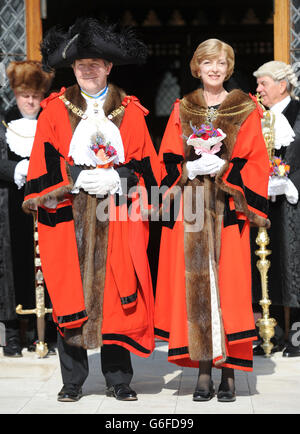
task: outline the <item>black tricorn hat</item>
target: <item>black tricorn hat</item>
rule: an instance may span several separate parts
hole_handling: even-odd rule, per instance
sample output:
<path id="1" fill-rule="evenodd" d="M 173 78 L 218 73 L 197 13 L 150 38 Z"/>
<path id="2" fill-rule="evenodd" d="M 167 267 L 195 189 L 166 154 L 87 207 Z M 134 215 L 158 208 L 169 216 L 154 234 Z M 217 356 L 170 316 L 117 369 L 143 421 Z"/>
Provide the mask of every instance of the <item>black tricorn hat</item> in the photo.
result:
<path id="1" fill-rule="evenodd" d="M 69 66 L 77 59 L 90 58 L 101 58 L 111 62 L 116 65 L 125 65 L 145 62 L 147 55 L 147 47 L 140 41 L 135 36 L 132 29 L 123 29 L 120 31 L 116 31 L 116 25 L 104 24 L 93 18 L 80 18 L 65 32 L 58 27 L 54 27 L 49 30 L 45 36 L 41 44 L 42 61 L 45 69 L 58 68 Z"/>

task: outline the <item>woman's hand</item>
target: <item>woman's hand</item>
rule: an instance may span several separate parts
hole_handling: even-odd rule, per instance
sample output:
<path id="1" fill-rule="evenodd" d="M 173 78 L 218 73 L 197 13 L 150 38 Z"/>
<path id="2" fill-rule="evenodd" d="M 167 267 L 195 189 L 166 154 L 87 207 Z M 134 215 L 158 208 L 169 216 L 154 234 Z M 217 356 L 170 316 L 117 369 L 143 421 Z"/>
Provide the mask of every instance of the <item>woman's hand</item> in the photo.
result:
<path id="1" fill-rule="evenodd" d="M 189 180 L 193 180 L 196 176 L 201 175 L 213 175 L 217 173 L 221 169 L 225 163 L 225 161 L 217 156 L 216 155 L 204 153 L 199 159 L 192 161 L 187 161 L 186 166 L 188 173 Z"/>

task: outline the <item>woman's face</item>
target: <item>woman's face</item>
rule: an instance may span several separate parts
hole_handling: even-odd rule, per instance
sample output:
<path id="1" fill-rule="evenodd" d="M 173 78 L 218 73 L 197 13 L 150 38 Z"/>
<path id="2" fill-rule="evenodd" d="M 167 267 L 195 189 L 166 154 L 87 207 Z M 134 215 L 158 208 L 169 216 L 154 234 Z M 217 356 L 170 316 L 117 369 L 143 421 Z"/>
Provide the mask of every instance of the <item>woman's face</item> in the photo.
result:
<path id="1" fill-rule="evenodd" d="M 36 116 L 38 113 L 40 109 L 40 104 L 44 97 L 43 93 L 32 91 L 28 90 L 30 91 L 15 92 L 16 102 L 19 109 L 23 116 Z"/>
<path id="2" fill-rule="evenodd" d="M 218 87 L 222 86 L 227 74 L 228 66 L 227 59 L 225 53 L 221 52 L 218 56 L 213 59 L 203 59 L 199 65 L 199 69 L 198 73 L 203 83 L 204 87 L 214 87 L 218 88 Z"/>

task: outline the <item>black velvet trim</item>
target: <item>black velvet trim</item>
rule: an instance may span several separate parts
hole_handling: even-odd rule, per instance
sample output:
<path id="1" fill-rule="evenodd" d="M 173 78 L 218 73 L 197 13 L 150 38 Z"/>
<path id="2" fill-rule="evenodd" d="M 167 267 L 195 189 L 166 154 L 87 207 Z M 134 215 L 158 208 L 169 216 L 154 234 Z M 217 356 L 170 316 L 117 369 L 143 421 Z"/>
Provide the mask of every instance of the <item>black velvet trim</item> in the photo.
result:
<path id="1" fill-rule="evenodd" d="M 233 165 L 231 170 L 227 178 L 228 182 L 232 184 L 237 185 L 244 189 L 244 186 L 241 175 L 241 171 L 247 162 L 247 159 L 244 159 L 236 157 L 237 158 L 233 158 L 230 162 L 234 164 Z"/>
<path id="2" fill-rule="evenodd" d="M 234 210 L 230 210 L 229 203 L 229 195 L 227 194 L 225 194 L 225 198 L 224 215 L 223 223 L 225 228 L 226 227 L 232 225 L 238 224 L 240 233 L 242 232 L 245 222 L 244 220 L 241 220 L 237 218 L 236 211 Z"/>
<path id="3" fill-rule="evenodd" d="M 267 199 L 262 196 L 261 196 L 249 189 L 250 188 L 245 187 L 245 195 L 247 203 L 252 207 L 262 212 L 267 215 L 269 210 L 269 203 Z"/>
<path id="4" fill-rule="evenodd" d="M 113 195 L 115 206 L 117 207 L 126 204 L 128 209 L 129 209 L 132 204 L 132 199 L 127 197 L 126 195 L 122 195 L 120 196 L 119 194 L 115 194 Z"/>
<path id="5" fill-rule="evenodd" d="M 39 193 L 46 189 L 59 183 L 63 181 L 60 165 L 60 157 L 63 157 L 54 147 L 51 143 L 45 141 L 44 145 L 45 153 L 45 158 L 47 173 L 29 181 L 25 185 L 25 196 L 35 193 Z"/>
<path id="6" fill-rule="evenodd" d="M 12 182 L 13 184 L 14 182 L 14 174 L 16 166 L 19 163 L 16 161 L 6 160 L 2 160 L 0 161 L 1 167 L 1 188 L 6 187 L 10 187 Z"/>
<path id="7" fill-rule="evenodd" d="M 266 214 L 268 213 L 268 200 L 262 196 L 256 193 L 244 185 L 242 178 L 241 173 L 240 173 L 247 161 L 246 159 L 239 158 L 235 158 L 231 160 L 233 164 L 232 168 L 227 178 L 227 181 L 232 184 L 240 187 L 244 192 L 246 200 L 248 205 Z"/>
<path id="8" fill-rule="evenodd" d="M 83 166 L 75 165 L 71 165 L 69 164 L 68 166 L 71 177 L 73 181 L 73 184 L 75 184 L 79 175 L 83 169 Z"/>
<path id="9" fill-rule="evenodd" d="M 165 165 L 167 173 L 165 177 L 161 182 L 161 187 L 165 186 L 169 188 L 173 185 L 178 178 L 180 174 L 178 169 L 178 165 L 183 161 L 183 157 L 181 155 L 170 153 L 164 153 L 163 158 Z M 179 201 L 172 201 L 170 204 L 170 209 L 168 215 L 164 209 L 164 220 L 161 221 L 162 226 L 167 227 L 170 229 L 173 229 L 176 220 L 179 213 L 180 207 Z M 162 200 L 160 197 L 160 203 Z"/>
<path id="10" fill-rule="evenodd" d="M 49 212 L 45 209 L 40 207 L 38 207 L 38 222 L 45 225 L 50 227 L 54 227 L 58 224 L 63 222 L 72 221 L 73 217 L 72 206 L 68 206 L 60 208 L 59 208 L 54 212 Z"/>
<path id="11" fill-rule="evenodd" d="M 131 338 L 125 335 L 121 334 L 109 333 L 105 333 L 107 334 L 103 334 L 102 337 L 103 341 L 106 340 L 111 340 L 118 341 L 126 343 L 139 351 L 146 354 L 150 354 L 152 352 L 139 344 Z"/>
<path id="12" fill-rule="evenodd" d="M 169 332 L 167 332 L 163 330 L 156 328 L 155 327 L 154 332 L 156 336 L 160 336 L 160 337 L 169 339 Z"/>
<path id="13" fill-rule="evenodd" d="M 251 329 L 253 330 L 242 331 L 244 332 L 239 332 L 227 335 L 228 342 L 233 342 L 241 339 L 245 339 L 251 337 L 257 337 L 257 333 L 256 329 Z"/>
<path id="14" fill-rule="evenodd" d="M 75 321 L 82 319 L 86 317 L 87 317 L 87 312 L 84 310 L 73 314 L 62 316 L 58 316 L 57 319 L 59 324 L 69 323 Z"/>
<path id="15" fill-rule="evenodd" d="M 180 174 L 177 165 L 183 161 L 183 157 L 181 155 L 169 153 L 164 153 L 163 156 L 163 160 L 165 164 L 167 175 L 163 179 L 161 182 L 161 186 L 166 186 L 169 188 L 173 185 L 179 176 Z"/>
<path id="16" fill-rule="evenodd" d="M 186 354 L 189 355 L 188 347 L 187 346 L 185 347 L 177 348 L 173 349 L 169 349 L 168 353 L 168 357 L 182 355 Z"/>
<path id="17" fill-rule="evenodd" d="M 251 360 L 242 359 L 231 357 L 227 357 L 224 363 L 238 366 L 242 367 L 246 367 L 251 368 L 253 367 L 253 361 Z"/>
<path id="18" fill-rule="evenodd" d="M 122 305 L 131 303 L 135 301 L 136 301 L 137 297 L 137 290 L 135 293 L 129 296 L 125 297 L 121 297 L 121 303 Z"/>
<path id="19" fill-rule="evenodd" d="M 129 163 L 125 164 L 124 166 L 134 170 L 134 172 L 138 173 L 143 177 L 148 196 L 148 204 L 152 203 L 151 187 L 156 186 L 157 186 L 157 182 L 154 176 L 153 171 L 151 165 L 150 157 L 146 157 L 141 160 L 132 159 Z"/>
<path id="20" fill-rule="evenodd" d="M 293 129 L 299 110 L 300 110 L 300 106 L 299 101 L 293 100 L 293 98 L 284 110 L 283 109 L 283 114 L 287 119 Z"/>
<path id="21" fill-rule="evenodd" d="M 168 214 L 165 209 L 162 216 L 165 218 L 161 219 L 161 225 L 170 229 L 173 229 L 174 226 L 178 216 L 180 209 L 180 201 L 176 200 L 177 201 L 170 201 L 170 208 Z"/>

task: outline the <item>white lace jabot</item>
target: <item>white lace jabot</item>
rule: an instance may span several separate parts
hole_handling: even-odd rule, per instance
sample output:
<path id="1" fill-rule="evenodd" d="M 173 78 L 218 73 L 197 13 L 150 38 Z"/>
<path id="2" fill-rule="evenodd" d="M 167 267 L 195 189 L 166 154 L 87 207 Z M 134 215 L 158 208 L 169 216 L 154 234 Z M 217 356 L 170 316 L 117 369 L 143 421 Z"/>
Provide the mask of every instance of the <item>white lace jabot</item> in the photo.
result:
<path id="1" fill-rule="evenodd" d="M 15 120 L 8 123 L 8 127 L 6 131 L 6 140 L 9 147 L 12 152 L 19 156 L 23 158 L 29 158 L 30 156 L 34 140 L 35 132 L 36 132 L 37 120 L 35 119 L 30 119 L 23 118 Z"/>
<path id="2" fill-rule="evenodd" d="M 294 141 L 295 134 L 287 119 L 282 113 L 282 112 L 292 99 L 288 96 L 278 103 L 271 107 L 270 111 L 275 115 L 274 131 L 275 135 L 275 149 L 279 149 L 283 146 L 286 147 L 290 145 L 290 143 Z"/>
<path id="3" fill-rule="evenodd" d="M 275 116 L 274 131 L 275 139 L 275 143 L 274 145 L 275 149 L 279 149 L 284 146 L 285 147 L 289 146 L 292 141 L 293 143 L 295 136 L 295 134 L 288 121 L 285 116 L 281 113 L 276 113 Z"/>
<path id="4" fill-rule="evenodd" d="M 90 98 L 82 94 L 87 103 L 87 108 L 85 112 L 87 119 L 81 119 L 74 132 L 70 145 L 69 156 L 71 156 L 76 165 L 83 165 L 95 167 L 97 166 L 97 158 L 94 152 L 91 148 L 92 144 L 92 138 L 99 131 L 104 138 L 106 143 L 110 142 L 111 146 L 115 148 L 117 152 L 117 156 L 115 160 L 116 165 L 125 161 L 123 144 L 119 129 L 105 115 L 102 107 L 103 107 L 104 100 L 98 99 L 96 101 L 98 105 L 97 109 L 97 113 L 95 113 L 95 106 L 94 108 L 95 99 Z"/>

